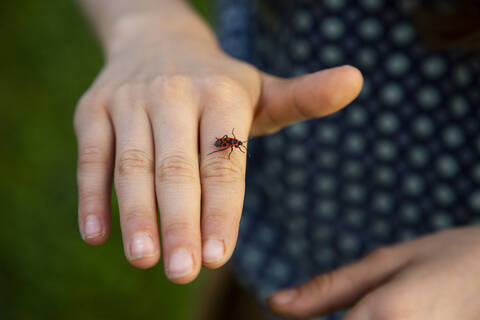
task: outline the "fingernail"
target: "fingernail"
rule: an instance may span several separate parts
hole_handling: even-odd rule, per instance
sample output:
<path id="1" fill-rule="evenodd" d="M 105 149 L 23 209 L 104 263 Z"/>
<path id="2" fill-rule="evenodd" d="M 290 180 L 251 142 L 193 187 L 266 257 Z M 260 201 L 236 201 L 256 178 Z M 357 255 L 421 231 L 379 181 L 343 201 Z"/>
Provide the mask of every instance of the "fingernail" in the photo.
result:
<path id="1" fill-rule="evenodd" d="M 276 294 L 272 297 L 272 301 L 276 304 L 286 304 L 294 300 L 297 295 L 297 290 L 295 289 L 289 289 L 281 291 L 280 292 Z"/>
<path id="2" fill-rule="evenodd" d="M 178 249 L 171 254 L 169 261 L 168 274 L 169 278 L 177 278 L 188 274 L 192 272 L 193 268 L 193 259 L 191 253 L 187 250 L 182 248 Z"/>
<path id="3" fill-rule="evenodd" d="M 153 256 L 155 254 L 154 250 L 155 250 L 152 238 L 148 234 L 142 233 L 136 233 L 133 237 L 131 241 L 131 259 L 137 259 L 149 256 Z"/>
<path id="4" fill-rule="evenodd" d="M 102 229 L 100 225 L 99 220 L 96 215 L 90 215 L 85 218 L 84 232 L 84 238 L 86 239 L 95 238 L 101 235 L 102 233 Z"/>
<path id="5" fill-rule="evenodd" d="M 203 260 L 207 262 L 214 262 L 220 260 L 224 255 L 225 247 L 223 241 L 218 240 L 214 239 L 209 239 L 204 243 L 203 252 Z"/>

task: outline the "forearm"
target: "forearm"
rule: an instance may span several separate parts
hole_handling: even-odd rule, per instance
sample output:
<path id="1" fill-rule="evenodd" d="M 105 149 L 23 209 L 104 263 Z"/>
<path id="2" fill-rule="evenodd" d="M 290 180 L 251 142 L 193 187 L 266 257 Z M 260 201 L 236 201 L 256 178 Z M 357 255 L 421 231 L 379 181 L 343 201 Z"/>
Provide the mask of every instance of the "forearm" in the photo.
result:
<path id="1" fill-rule="evenodd" d="M 190 37 L 197 37 L 207 44 L 217 45 L 214 34 L 210 29 L 208 25 L 190 6 L 186 0 L 77 0 L 85 12 L 99 37 L 103 47 L 107 55 L 121 45 L 122 42 L 130 38 L 137 37 L 151 38 L 151 36 L 155 36 L 158 41 L 163 38 L 167 38 L 171 35 Z"/>

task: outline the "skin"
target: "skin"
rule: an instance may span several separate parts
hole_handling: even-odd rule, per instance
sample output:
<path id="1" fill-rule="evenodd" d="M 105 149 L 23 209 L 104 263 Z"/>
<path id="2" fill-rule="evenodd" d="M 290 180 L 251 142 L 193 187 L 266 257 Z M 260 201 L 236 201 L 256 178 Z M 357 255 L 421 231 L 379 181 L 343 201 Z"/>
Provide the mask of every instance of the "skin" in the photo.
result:
<path id="1" fill-rule="evenodd" d="M 476 320 L 480 318 L 480 279 L 478 275 L 480 268 L 480 226 L 472 226 L 442 231 L 406 242 L 377 249 L 359 261 L 317 276 L 301 286 L 281 291 L 272 296 L 269 301 L 271 309 L 277 314 L 293 318 L 306 318 L 325 315 L 337 310 L 351 308 L 343 319 L 348 320 L 449 320 L 453 319 Z"/>
<path id="2" fill-rule="evenodd" d="M 98 34 L 105 52 L 106 63 L 96 80 L 80 100 L 76 109 L 74 123 L 78 141 L 79 226 L 83 238 L 88 244 L 97 245 L 106 241 L 110 231 L 110 197 L 113 177 L 119 203 L 122 233 L 126 257 L 134 267 L 143 268 L 153 267 L 160 258 L 160 231 L 167 276 L 175 283 L 187 283 L 196 277 L 201 266 L 217 268 L 229 260 L 235 245 L 244 194 L 245 154 L 234 152 L 229 161 L 219 153 L 208 155 L 214 149 L 214 137 L 220 137 L 235 128 L 239 140 L 274 132 L 294 122 L 324 116 L 340 109 L 356 97 L 362 85 L 362 78 L 357 69 L 348 66 L 319 72 L 293 79 L 281 79 L 262 73 L 250 65 L 232 58 L 222 52 L 209 28 L 181 0 L 79 0 Z M 478 319 L 480 315 L 480 286 L 478 275 L 480 267 L 480 229 L 476 226 L 448 230 L 407 242 L 379 249 L 357 262 L 318 276 L 298 288 L 277 293 L 269 301 L 272 311 L 297 319 L 327 314 L 335 310 L 350 308 L 345 320 L 423 320 Z M 191 254 L 193 261 L 190 270 L 174 273 L 169 264 L 172 255 L 179 249 L 183 258 Z M 150 246 L 143 243 L 140 255 L 133 254 L 134 235 L 147 235 L 152 242 Z M 205 247 L 209 239 L 219 240 L 224 247 L 217 258 Z M 161 231 L 157 226 L 157 209 L 160 217 Z M 96 228 L 92 220 L 99 221 Z"/>
<path id="3" fill-rule="evenodd" d="M 217 268 L 226 263 L 234 250 L 244 198 L 246 154 L 233 151 L 230 161 L 225 153 L 213 153 L 215 138 L 230 133 L 233 127 L 239 140 L 275 132 L 292 123 L 328 115 L 344 107 L 358 95 L 362 86 L 362 76 L 356 68 L 347 66 L 321 71 L 291 79 L 281 79 L 261 72 L 251 65 L 232 58 L 222 51 L 209 27 L 182 0 L 78 0 L 98 35 L 105 53 L 105 65 L 87 92 L 82 96 L 75 111 L 74 126 L 78 142 L 79 227 L 83 240 L 92 245 L 99 245 L 107 240 L 111 227 L 111 188 L 113 183 L 117 194 L 125 256 L 132 265 L 139 268 L 150 268 L 159 262 L 162 247 L 165 271 L 168 278 L 175 283 L 188 283 L 197 276 L 201 267 Z M 157 211 L 160 218 L 160 231 L 158 227 Z"/>

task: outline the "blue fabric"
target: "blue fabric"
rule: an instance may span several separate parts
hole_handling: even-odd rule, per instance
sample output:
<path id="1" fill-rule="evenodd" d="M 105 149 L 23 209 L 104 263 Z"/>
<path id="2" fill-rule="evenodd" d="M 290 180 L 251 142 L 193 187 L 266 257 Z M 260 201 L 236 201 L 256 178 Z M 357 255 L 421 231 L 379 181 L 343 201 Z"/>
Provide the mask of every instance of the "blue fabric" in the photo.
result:
<path id="1" fill-rule="evenodd" d="M 441 53 L 430 51 L 422 42 L 409 17 L 417 2 L 376 0 L 274 1 L 274 8 L 263 1 L 219 0 L 219 37 L 224 49 L 232 55 L 255 64 L 260 69 L 277 75 L 289 77 L 344 64 L 354 65 L 362 71 L 365 81 L 362 93 L 350 106 L 332 116 L 291 126 L 273 135 L 253 140 L 248 144 L 252 157 L 248 159 L 246 197 L 238 242 L 232 261 L 238 277 L 262 302 L 276 290 L 303 282 L 314 275 L 356 260 L 377 247 L 411 239 L 423 234 L 480 221 L 480 63 L 478 56 L 453 50 Z M 341 319 L 341 313 L 318 319 Z"/>

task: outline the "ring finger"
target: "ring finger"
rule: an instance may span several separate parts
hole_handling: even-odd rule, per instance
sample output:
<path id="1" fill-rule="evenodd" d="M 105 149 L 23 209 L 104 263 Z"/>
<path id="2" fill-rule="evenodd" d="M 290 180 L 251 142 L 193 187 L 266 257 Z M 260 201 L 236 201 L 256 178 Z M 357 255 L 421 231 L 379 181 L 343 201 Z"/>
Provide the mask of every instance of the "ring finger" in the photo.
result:
<path id="1" fill-rule="evenodd" d="M 121 225 L 125 254 L 132 265 L 141 268 L 147 268 L 156 264 L 160 256 L 160 251 L 154 186 L 153 153 L 153 142 L 149 120 L 141 100 L 135 100 L 129 92 L 122 92 L 115 101 L 116 112 L 112 116 L 116 134 L 115 187 L 118 199 Z"/>

